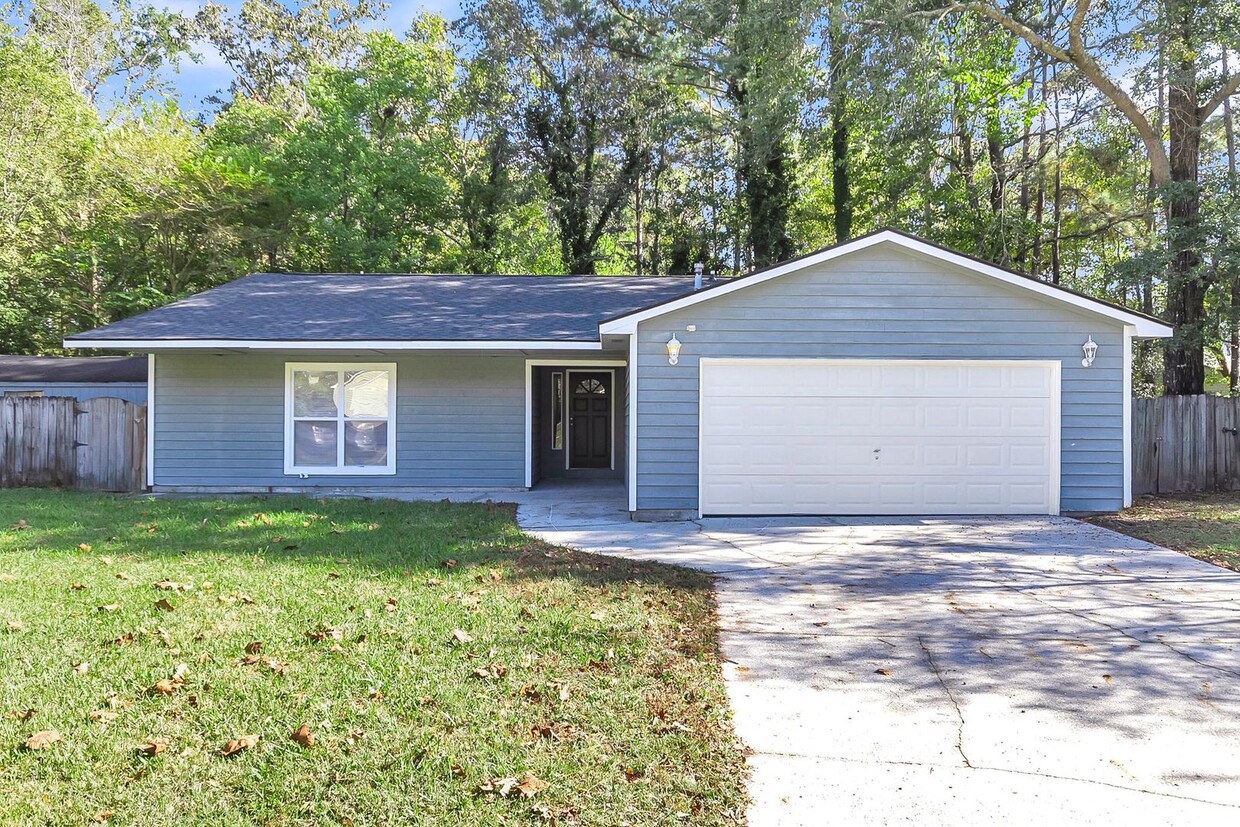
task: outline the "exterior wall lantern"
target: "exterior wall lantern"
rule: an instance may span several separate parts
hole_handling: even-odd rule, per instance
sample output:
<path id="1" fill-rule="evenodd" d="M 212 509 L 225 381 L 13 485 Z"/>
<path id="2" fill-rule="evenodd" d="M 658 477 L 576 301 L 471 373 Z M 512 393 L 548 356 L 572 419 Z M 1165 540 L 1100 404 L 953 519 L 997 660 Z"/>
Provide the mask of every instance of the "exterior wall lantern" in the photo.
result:
<path id="1" fill-rule="evenodd" d="M 1084 355 L 1081 363 L 1083 367 L 1090 367 L 1094 362 L 1098 349 L 1098 344 L 1094 342 L 1090 334 L 1086 343 L 1083 344 L 1082 348 Z"/>
<path id="2" fill-rule="evenodd" d="M 666 343 L 666 347 L 668 355 L 668 361 L 670 365 L 677 365 L 679 360 L 679 355 L 683 344 L 678 340 L 674 333 L 669 341 Z"/>

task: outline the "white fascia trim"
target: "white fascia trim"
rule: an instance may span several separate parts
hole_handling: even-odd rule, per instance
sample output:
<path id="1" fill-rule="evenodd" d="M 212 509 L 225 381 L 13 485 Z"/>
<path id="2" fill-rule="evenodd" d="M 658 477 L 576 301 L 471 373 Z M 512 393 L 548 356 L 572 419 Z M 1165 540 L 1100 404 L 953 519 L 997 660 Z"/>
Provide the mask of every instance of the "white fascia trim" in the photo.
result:
<path id="1" fill-rule="evenodd" d="M 600 324 L 600 335 L 619 335 L 632 333 L 639 322 L 669 313 L 804 269 L 852 254 L 885 243 L 891 243 L 917 254 L 990 277 L 1015 287 L 1036 293 L 1048 299 L 1070 305 L 1093 314 L 1134 326 L 1136 336 L 1143 338 L 1165 338 L 1173 335 L 1173 329 L 1169 326 L 1082 296 L 1078 296 L 1043 283 L 890 231 L 883 231 L 771 269 L 759 274 L 742 278 L 721 286 Z"/>
<path id="2" fill-rule="evenodd" d="M 194 339 L 71 340 L 67 339 L 62 342 L 66 348 L 92 348 L 149 351 L 184 349 L 216 349 L 268 351 L 306 350 L 329 351 L 373 350 L 390 351 L 450 350 L 468 351 L 477 350 L 543 350 L 602 351 L 602 342 L 566 341 L 562 342 L 537 340 L 523 341 L 467 341 L 445 340 L 404 341 L 394 340 L 324 341 L 301 341 Z"/>
<path id="3" fill-rule="evenodd" d="M 1133 471 L 1132 416 L 1133 362 L 1133 342 L 1135 335 L 1135 328 L 1130 325 L 1124 328 L 1122 351 L 1123 392 L 1122 409 L 1123 446 L 1123 508 L 1130 507 L 1133 503 L 1132 478 Z"/>
<path id="4" fill-rule="evenodd" d="M 148 359 L 147 397 L 146 412 L 146 465 L 145 474 L 147 488 L 153 488 L 154 484 L 155 421 L 156 383 L 156 357 L 155 353 L 149 353 Z"/>

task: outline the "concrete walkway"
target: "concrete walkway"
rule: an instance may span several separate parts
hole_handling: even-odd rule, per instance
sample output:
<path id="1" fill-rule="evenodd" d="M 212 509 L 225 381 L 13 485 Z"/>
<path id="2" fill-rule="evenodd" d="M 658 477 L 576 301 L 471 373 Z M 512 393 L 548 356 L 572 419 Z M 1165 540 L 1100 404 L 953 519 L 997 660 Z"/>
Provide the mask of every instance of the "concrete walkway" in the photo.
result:
<path id="1" fill-rule="evenodd" d="M 752 748 L 751 827 L 873 824 L 1222 824 L 1240 821 L 1240 575 L 1085 524 L 1059 518 L 715 520 L 661 524 L 629 523 L 619 488 L 600 485 L 575 490 L 550 488 L 496 498 L 518 501 L 521 526 L 552 542 L 593 551 L 692 566 L 716 573 L 726 680 L 739 736 Z"/>

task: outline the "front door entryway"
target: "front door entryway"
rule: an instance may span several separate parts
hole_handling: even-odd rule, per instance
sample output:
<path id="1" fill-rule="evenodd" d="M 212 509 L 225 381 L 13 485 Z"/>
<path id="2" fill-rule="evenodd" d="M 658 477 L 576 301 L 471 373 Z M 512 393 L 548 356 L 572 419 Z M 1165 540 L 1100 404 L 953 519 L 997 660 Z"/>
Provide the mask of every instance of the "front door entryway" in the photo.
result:
<path id="1" fill-rule="evenodd" d="M 568 420 L 568 436 L 569 448 L 568 463 L 570 468 L 610 468 L 612 464 L 611 426 L 613 409 L 613 375 L 611 371 L 569 371 Z"/>

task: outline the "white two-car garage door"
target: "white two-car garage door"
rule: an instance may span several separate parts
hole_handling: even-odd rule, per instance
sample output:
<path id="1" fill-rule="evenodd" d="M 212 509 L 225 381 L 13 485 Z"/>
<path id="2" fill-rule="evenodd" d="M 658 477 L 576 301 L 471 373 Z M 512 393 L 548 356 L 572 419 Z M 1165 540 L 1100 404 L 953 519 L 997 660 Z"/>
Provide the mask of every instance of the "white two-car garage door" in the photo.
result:
<path id="1" fill-rule="evenodd" d="M 1052 362 L 703 359 L 701 363 L 700 430 L 700 503 L 705 515 L 852 514 L 1054 514 L 1059 509 L 1059 364 Z"/>

